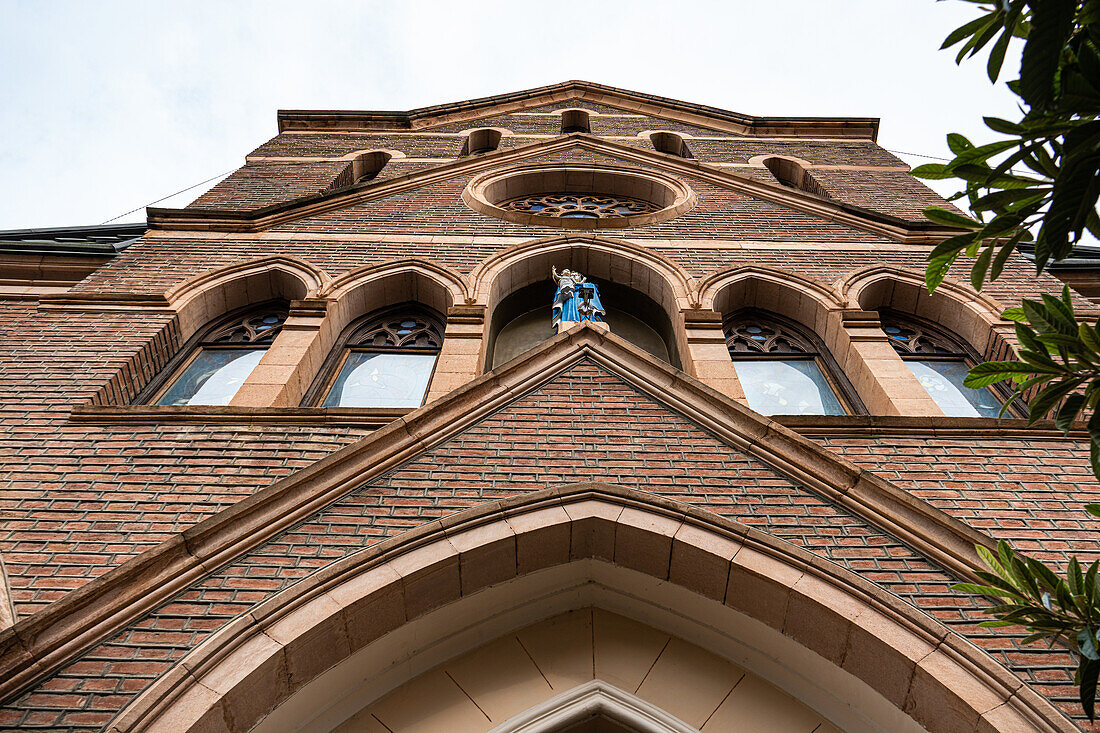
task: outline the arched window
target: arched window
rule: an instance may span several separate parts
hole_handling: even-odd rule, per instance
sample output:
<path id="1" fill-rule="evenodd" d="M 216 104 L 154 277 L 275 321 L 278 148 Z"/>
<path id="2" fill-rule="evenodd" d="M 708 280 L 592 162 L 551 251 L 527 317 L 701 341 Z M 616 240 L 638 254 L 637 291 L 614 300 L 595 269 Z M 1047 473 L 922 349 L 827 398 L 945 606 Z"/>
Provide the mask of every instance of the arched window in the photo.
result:
<path id="1" fill-rule="evenodd" d="M 472 130 L 467 136 L 460 152 L 460 157 L 483 154 L 494 151 L 498 148 L 502 135 L 499 130 L 488 128 Z"/>
<path id="2" fill-rule="evenodd" d="M 808 170 L 797 161 L 783 157 L 767 157 L 760 162 L 768 169 L 781 185 L 800 190 L 826 198 L 830 198 L 829 194 L 818 182 Z"/>
<path id="3" fill-rule="evenodd" d="M 733 314 L 724 321 L 726 344 L 750 408 L 764 415 L 799 414 L 837 415 L 863 411 L 854 392 L 842 376 L 824 347 L 816 338 L 790 321 L 758 310 L 744 310 Z"/>
<path id="4" fill-rule="evenodd" d="M 589 112 L 582 110 L 566 110 L 562 116 L 562 134 L 577 133 L 589 133 L 590 129 Z"/>
<path id="5" fill-rule="evenodd" d="M 286 302 L 276 301 L 230 315 L 209 325 L 192 338 L 162 372 L 161 377 L 153 381 L 146 390 L 153 405 L 228 405 L 281 329 L 288 315 Z"/>
<path id="6" fill-rule="evenodd" d="M 895 349 L 945 415 L 955 417 L 998 417 L 1004 403 L 989 389 L 973 389 L 963 386 L 963 381 L 970 369 L 977 360 L 973 352 L 960 340 L 953 335 L 931 324 L 887 310 L 881 310 L 880 317 L 882 327 Z"/>
<path id="7" fill-rule="evenodd" d="M 684 138 L 677 134 L 663 131 L 651 133 L 649 137 L 654 149 L 659 152 L 684 158 L 691 158 L 693 157 Z"/>
<path id="8" fill-rule="evenodd" d="M 556 330 L 551 321 L 551 305 L 554 293 L 554 282 L 548 278 L 519 289 L 501 300 L 494 309 L 490 323 L 486 369 L 496 368 L 555 335 Z M 593 278 L 600 288 L 601 296 L 606 311 L 602 317 L 612 333 L 657 358 L 676 367 L 680 366 L 671 319 L 660 305 L 647 295 L 624 285 Z"/>
<path id="9" fill-rule="evenodd" d="M 375 151 L 367 153 L 361 154 L 354 159 L 351 168 L 351 175 L 354 183 L 370 180 L 376 177 L 388 163 L 392 156 L 388 153 L 381 151 Z"/>
<path id="10" fill-rule="evenodd" d="M 422 405 L 443 339 L 443 326 L 440 317 L 415 304 L 405 304 L 358 320 L 345 329 L 322 370 L 319 380 L 307 396 L 306 402 L 328 407 L 415 408 Z"/>

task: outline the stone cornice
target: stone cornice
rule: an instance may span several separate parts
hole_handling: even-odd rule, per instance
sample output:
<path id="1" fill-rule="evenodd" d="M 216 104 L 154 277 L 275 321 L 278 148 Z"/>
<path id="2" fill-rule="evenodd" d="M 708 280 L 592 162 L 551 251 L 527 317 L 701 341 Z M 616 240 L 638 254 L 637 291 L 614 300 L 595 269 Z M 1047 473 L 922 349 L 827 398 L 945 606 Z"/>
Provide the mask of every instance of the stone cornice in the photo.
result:
<path id="1" fill-rule="evenodd" d="M 750 178 L 730 169 L 628 146 L 579 133 L 461 160 L 383 180 L 366 182 L 246 212 L 197 208 L 175 209 L 148 208 L 148 224 L 152 230 L 193 230 L 249 233 L 418 188 L 465 174 L 475 174 L 495 168 L 521 164 L 533 158 L 573 148 L 606 154 L 637 165 L 654 166 L 668 172 L 700 179 L 709 183 L 843 225 L 910 244 L 936 243 L 961 231 L 928 222 L 914 222 L 824 198 L 779 184 Z"/>
<path id="2" fill-rule="evenodd" d="M 762 417 L 612 335 L 605 335 L 583 324 L 544 343 L 538 351 L 521 356 L 440 399 L 405 416 L 188 529 L 78 589 L 43 610 L 0 633 L 0 699 L 6 699 L 217 568 L 237 558 L 368 481 L 456 435 L 577 363 L 588 359 L 691 420 L 737 450 L 744 451 L 797 482 L 910 544 L 918 551 L 961 577 L 970 578 L 980 565 L 973 546 L 977 543 L 993 546 L 990 538 L 772 420 Z"/>
<path id="3" fill-rule="evenodd" d="M 762 137 L 799 137 L 808 135 L 876 140 L 880 121 L 876 118 L 832 117 L 758 117 L 697 104 L 579 80 L 571 81 L 510 93 L 404 111 L 279 110 L 278 115 L 279 131 L 320 130 L 389 131 L 430 129 L 437 126 L 475 120 L 561 101 L 575 100 L 611 106 L 628 111 L 708 127 L 738 134 Z"/>

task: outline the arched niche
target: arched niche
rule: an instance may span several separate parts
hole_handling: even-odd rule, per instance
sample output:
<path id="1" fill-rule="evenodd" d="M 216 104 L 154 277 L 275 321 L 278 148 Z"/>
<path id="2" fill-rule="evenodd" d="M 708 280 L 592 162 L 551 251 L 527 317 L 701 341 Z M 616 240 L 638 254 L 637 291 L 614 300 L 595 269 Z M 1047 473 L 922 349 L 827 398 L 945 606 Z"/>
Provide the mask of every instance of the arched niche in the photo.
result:
<path id="1" fill-rule="evenodd" d="M 166 294 L 166 298 L 178 315 L 181 339 L 186 340 L 207 323 L 234 310 L 276 299 L 288 301 L 299 300 L 315 294 L 330 280 L 320 268 L 295 258 L 287 257 L 268 257 L 236 264 L 201 273 L 170 289 Z"/>
<path id="2" fill-rule="evenodd" d="M 936 621 L 877 586 L 789 544 L 711 514 L 646 494 L 597 483 L 547 490 L 468 510 L 357 552 L 300 581 L 214 633 L 138 697 L 112 722 L 112 731 L 210 731 L 329 730 L 430 670 L 538 623 L 578 609 L 602 609 L 700 648 L 795 698 L 844 731 L 866 731 L 1072 731 L 1076 727 L 1052 705 L 979 650 Z M 644 676 L 644 661 L 623 668 Z"/>
<path id="3" fill-rule="evenodd" d="M 711 276 L 700 285 L 700 301 L 702 308 L 715 310 L 725 317 L 738 310 L 750 308 L 773 312 L 798 323 L 817 334 L 829 348 L 834 348 L 831 324 L 835 319 L 831 316 L 844 307 L 843 301 L 830 289 L 816 282 L 782 270 L 752 267 L 742 268 Z"/>
<path id="4" fill-rule="evenodd" d="M 552 280 L 530 284 L 512 293 L 501 301 L 494 310 L 489 325 L 486 364 L 487 369 L 495 368 L 553 336 L 557 333 L 551 322 L 551 305 L 556 287 Z M 601 299 L 606 309 L 603 319 L 614 333 L 651 355 L 675 366 L 680 365 L 672 323 L 667 313 L 648 296 L 629 287 L 595 279 L 600 288 Z"/>
<path id="5" fill-rule="evenodd" d="M 886 309 L 928 320 L 960 337 L 979 355 L 986 357 L 1006 348 L 1007 344 L 997 330 L 997 325 L 1008 324 L 999 317 L 1004 308 L 991 298 L 947 279 L 932 294 L 927 291 L 923 273 L 890 267 L 876 266 L 859 271 L 840 284 L 841 293 L 853 304 L 866 311 Z"/>
<path id="6" fill-rule="evenodd" d="M 670 363 L 685 369 L 687 354 L 681 310 L 690 307 L 694 282 L 675 263 L 643 247 L 611 239 L 587 236 L 583 238 L 559 237 L 527 242 L 493 256 L 474 269 L 470 276 L 475 301 L 486 305 L 489 316 L 489 332 L 497 331 L 517 316 L 544 307 L 549 315 L 554 289 L 551 268 L 575 270 L 599 284 L 610 296 L 602 298 L 605 307 L 625 313 L 660 335 L 666 343 Z M 487 342 L 483 364 L 489 369 L 492 345 Z M 525 295 L 506 302 L 509 296 L 532 287 Z"/>
<path id="7" fill-rule="evenodd" d="M 389 730 L 490 731 L 497 733 L 648 731 L 656 733 L 710 733 L 740 729 L 840 733 L 823 716 L 759 676 L 698 645 L 650 625 L 598 607 L 587 607 L 558 614 L 497 638 L 416 677 L 360 709 L 332 728 L 335 733 L 359 733 L 380 722 Z M 256 733 L 289 728 L 276 710 Z M 335 706 L 323 720 L 310 721 L 318 729 L 330 728 L 330 722 L 344 715 L 344 706 Z M 302 690 L 303 699 L 313 691 Z"/>
<path id="8" fill-rule="evenodd" d="M 423 261 L 409 260 L 361 267 L 343 274 L 328 284 L 319 294 L 319 298 L 328 303 L 322 319 L 311 319 L 309 326 L 315 333 L 307 345 L 297 348 L 297 368 L 300 373 L 292 402 L 317 397 L 320 388 L 316 381 L 322 376 L 323 366 L 349 324 L 369 314 L 383 311 L 387 308 L 404 304 L 420 305 L 444 319 L 452 306 L 463 303 L 466 297 L 466 285 L 460 276 L 444 267 Z"/>

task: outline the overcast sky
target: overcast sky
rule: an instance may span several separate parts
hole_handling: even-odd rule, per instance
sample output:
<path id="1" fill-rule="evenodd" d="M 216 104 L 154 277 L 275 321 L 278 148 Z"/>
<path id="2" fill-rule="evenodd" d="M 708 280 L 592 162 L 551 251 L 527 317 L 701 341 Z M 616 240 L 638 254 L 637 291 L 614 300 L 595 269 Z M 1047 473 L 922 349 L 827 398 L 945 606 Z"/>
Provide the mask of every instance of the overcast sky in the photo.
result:
<path id="1" fill-rule="evenodd" d="M 881 117 L 880 143 L 891 150 L 946 156 L 945 133 L 955 130 L 982 139 L 982 115 L 1014 116 L 1014 99 L 1002 84 L 994 88 L 984 76 L 984 61 L 956 67 L 951 53 L 936 51 L 948 32 L 975 14 L 973 6 L 953 0 L 813 0 L 693 2 L 455 2 L 298 0 L 294 2 L 225 0 L 213 2 L 0 0 L 0 229 L 97 224 L 242 165 L 245 154 L 275 134 L 277 108 L 404 109 L 501 93 L 577 78 L 757 115 L 840 115 Z M 182 207 L 214 182 L 157 205 Z M 1019 62 L 1010 56 L 1005 67 L 1014 75 Z M 143 221 L 143 210 L 118 221 Z"/>

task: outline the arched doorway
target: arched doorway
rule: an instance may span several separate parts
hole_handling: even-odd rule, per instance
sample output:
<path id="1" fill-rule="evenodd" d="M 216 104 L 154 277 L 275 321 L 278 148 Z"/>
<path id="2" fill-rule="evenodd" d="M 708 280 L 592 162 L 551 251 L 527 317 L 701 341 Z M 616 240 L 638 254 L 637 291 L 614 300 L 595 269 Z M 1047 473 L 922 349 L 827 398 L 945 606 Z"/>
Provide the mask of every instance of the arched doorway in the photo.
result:
<path id="1" fill-rule="evenodd" d="M 674 658 L 694 658 L 702 673 L 690 683 L 694 694 L 712 686 L 713 718 L 739 686 L 730 683 L 735 668 L 756 687 L 748 698 L 767 714 L 805 709 L 843 731 L 1064 731 L 1073 726 L 1048 701 L 1032 693 L 979 650 L 928 616 L 855 575 L 784 542 L 716 516 L 643 493 L 601 484 L 585 484 L 537 492 L 464 512 L 348 556 L 278 594 L 214 634 L 126 708 L 114 722 L 112 731 L 253 731 L 331 730 L 432 674 L 522 637 L 526 631 L 591 608 L 593 630 L 626 625 L 631 642 L 619 646 L 620 673 L 593 661 L 592 676 L 569 690 L 598 680 L 686 726 L 668 696 L 683 687 L 644 685 L 670 647 Z M 557 692 L 547 679 L 548 690 L 486 719 L 484 731 L 540 710 Z M 566 650 L 569 633 L 549 634 L 551 653 Z M 509 668 L 502 652 L 490 656 L 489 675 Z M 590 641 L 594 661 L 614 632 Z M 506 674 L 518 684 L 524 675 Z"/>

